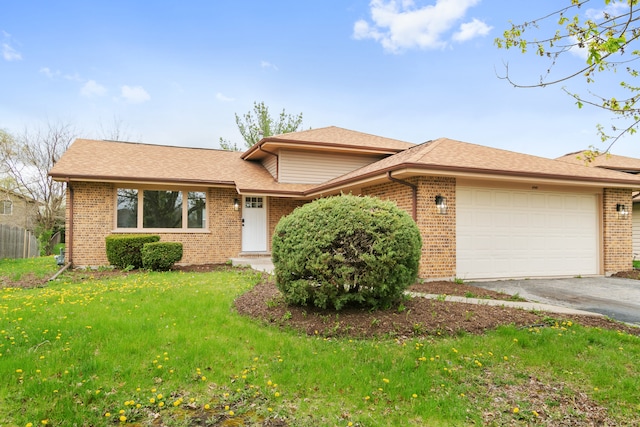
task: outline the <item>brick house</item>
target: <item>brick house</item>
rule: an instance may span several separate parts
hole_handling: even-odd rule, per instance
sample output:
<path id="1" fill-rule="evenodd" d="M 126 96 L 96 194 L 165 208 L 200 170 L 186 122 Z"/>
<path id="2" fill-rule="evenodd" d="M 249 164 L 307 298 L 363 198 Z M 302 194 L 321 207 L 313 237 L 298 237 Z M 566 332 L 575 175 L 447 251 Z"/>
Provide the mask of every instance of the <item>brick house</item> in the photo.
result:
<path id="1" fill-rule="evenodd" d="M 588 166 L 618 171 L 640 176 L 640 158 L 635 158 L 604 153 L 599 155 L 585 163 L 586 156 L 584 151 L 579 152 L 570 153 L 558 158 L 559 160 L 576 164 L 587 164 Z M 624 206 L 632 215 L 633 241 L 633 251 L 634 259 L 640 259 L 640 192 L 634 192 L 633 196 L 632 207 Z"/>
<path id="2" fill-rule="evenodd" d="M 116 233 L 158 233 L 162 240 L 184 243 L 183 264 L 220 263 L 241 255 L 269 255 L 272 231 L 280 218 L 299 206 L 317 198 L 344 193 L 371 195 L 392 200 L 414 218 L 424 238 L 419 276 L 428 279 L 460 277 L 464 279 L 602 275 L 632 268 L 631 215 L 620 215 L 619 205 L 631 206 L 632 192 L 640 189 L 640 176 L 506 151 L 443 138 L 417 145 L 335 127 L 329 127 L 264 138 L 244 153 L 217 150 L 77 139 L 49 173 L 55 180 L 67 183 L 67 258 L 77 266 L 106 265 L 105 236 Z"/>

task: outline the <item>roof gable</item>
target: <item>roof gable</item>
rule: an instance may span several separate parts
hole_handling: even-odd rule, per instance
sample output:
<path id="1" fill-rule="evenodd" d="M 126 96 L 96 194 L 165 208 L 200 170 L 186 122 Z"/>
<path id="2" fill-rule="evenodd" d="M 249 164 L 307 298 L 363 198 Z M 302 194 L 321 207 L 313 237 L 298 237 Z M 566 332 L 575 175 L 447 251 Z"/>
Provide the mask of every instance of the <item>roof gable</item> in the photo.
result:
<path id="1" fill-rule="evenodd" d="M 333 126 L 283 134 L 264 138 L 248 150 L 242 155 L 242 159 L 255 159 L 263 156 L 261 149 L 272 150 L 283 147 L 295 147 L 308 150 L 336 151 L 369 154 L 374 153 L 393 154 L 414 146 L 414 144 L 407 142 L 350 130 Z"/>

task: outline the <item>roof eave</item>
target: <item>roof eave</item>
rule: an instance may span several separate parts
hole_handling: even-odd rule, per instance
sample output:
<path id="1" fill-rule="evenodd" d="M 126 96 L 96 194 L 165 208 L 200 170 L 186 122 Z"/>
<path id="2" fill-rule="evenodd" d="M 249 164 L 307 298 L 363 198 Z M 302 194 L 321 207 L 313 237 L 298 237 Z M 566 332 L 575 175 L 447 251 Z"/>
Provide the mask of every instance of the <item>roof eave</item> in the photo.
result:
<path id="1" fill-rule="evenodd" d="M 245 160 L 249 160 L 259 153 L 261 148 L 272 150 L 278 148 L 286 147 L 291 148 L 299 147 L 308 150 L 315 148 L 325 150 L 348 152 L 360 152 L 364 154 L 382 154 L 386 155 L 399 153 L 407 148 L 401 149 L 378 147 L 370 147 L 358 145 L 321 142 L 305 142 L 297 140 L 290 140 L 278 138 L 265 138 L 241 155 L 241 159 Z"/>
<path id="2" fill-rule="evenodd" d="M 211 180 L 181 179 L 169 180 L 165 178 L 143 177 L 131 177 L 121 176 L 115 177 L 111 176 L 79 175 L 50 173 L 49 175 L 56 181 L 61 182 L 100 182 L 117 183 L 158 184 L 181 185 L 206 186 L 228 186 L 235 187 L 235 181 Z"/>

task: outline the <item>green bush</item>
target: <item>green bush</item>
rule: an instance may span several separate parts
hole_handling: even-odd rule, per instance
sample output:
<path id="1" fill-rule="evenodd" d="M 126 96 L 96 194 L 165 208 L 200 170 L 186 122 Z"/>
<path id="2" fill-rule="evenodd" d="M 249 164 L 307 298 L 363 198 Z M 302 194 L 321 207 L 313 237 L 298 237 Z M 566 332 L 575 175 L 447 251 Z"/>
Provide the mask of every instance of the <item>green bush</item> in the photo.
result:
<path id="1" fill-rule="evenodd" d="M 145 243 L 141 251 L 143 268 L 155 271 L 168 271 L 173 265 L 173 264 L 181 259 L 183 255 L 183 248 L 182 243 L 174 242 L 155 242 L 153 243 Z"/>
<path id="2" fill-rule="evenodd" d="M 131 268 L 138 268 L 142 267 L 142 258 L 141 251 L 144 244 L 160 241 L 159 235 L 135 234 L 119 234 L 117 235 L 111 235 L 106 237 L 106 246 L 107 258 L 110 264 L 122 269 Z"/>
<path id="3" fill-rule="evenodd" d="M 272 255 L 275 268 L 276 283 L 288 304 L 311 305 L 322 308 L 332 306 L 338 310 L 350 303 L 373 308 L 387 307 L 401 299 L 404 291 L 416 280 L 421 253 L 421 236 L 416 224 L 407 213 L 398 208 L 394 203 L 370 197 L 359 197 L 350 195 L 320 199 L 298 208 L 289 215 L 281 219 L 276 227 L 272 243 Z"/>

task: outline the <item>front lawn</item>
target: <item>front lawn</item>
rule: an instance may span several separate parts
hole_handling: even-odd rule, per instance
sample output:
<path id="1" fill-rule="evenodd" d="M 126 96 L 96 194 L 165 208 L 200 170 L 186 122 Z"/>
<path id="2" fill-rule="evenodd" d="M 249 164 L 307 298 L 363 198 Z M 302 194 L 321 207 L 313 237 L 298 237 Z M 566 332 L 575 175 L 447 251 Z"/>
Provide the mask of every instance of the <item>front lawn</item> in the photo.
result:
<path id="1" fill-rule="evenodd" d="M 611 424 L 632 425 L 640 416 L 640 398 L 636 390 L 640 379 L 640 338 L 613 330 L 582 327 L 571 322 L 522 328 L 505 325 L 483 335 L 437 336 L 426 335 L 381 337 L 372 339 L 332 338 L 272 327 L 236 313 L 232 301 L 258 283 L 262 276 L 247 270 L 229 269 L 215 272 L 134 273 L 127 276 L 101 278 L 69 273 L 41 288 L 0 288 L 0 425 L 67 426 L 127 425 L 180 426 L 256 425 L 269 426 L 576 425 Z"/>

